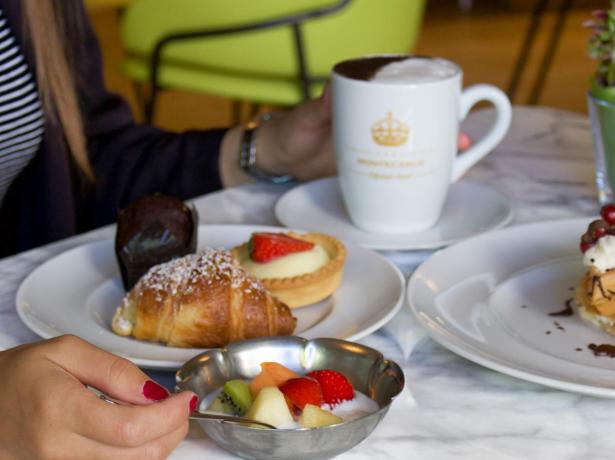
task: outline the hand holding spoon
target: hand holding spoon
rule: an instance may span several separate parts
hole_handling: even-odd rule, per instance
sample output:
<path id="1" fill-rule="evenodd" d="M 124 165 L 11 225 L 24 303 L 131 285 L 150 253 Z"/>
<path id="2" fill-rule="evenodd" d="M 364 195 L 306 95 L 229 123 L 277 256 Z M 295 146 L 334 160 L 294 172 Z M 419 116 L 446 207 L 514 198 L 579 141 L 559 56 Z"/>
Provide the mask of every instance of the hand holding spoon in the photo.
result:
<path id="1" fill-rule="evenodd" d="M 270 424 L 251 419 L 214 412 L 201 411 L 197 410 L 190 414 L 189 418 L 195 420 L 217 420 L 222 422 L 251 425 L 252 424 L 271 429 L 276 429 L 276 427 Z M 102 400 L 107 403 L 117 405 L 128 405 L 127 403 L 113 399 L 99 390 L 90 386 L 86 387 L 95 394 Z"/>

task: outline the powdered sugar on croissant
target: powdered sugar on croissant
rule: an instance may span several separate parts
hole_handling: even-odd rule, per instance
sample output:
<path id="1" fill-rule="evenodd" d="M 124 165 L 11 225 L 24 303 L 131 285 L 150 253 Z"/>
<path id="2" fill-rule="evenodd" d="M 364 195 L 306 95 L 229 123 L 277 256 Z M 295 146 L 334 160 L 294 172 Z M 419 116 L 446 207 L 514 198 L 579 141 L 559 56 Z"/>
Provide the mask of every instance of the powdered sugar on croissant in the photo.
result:
<path id="1" fill-rule="evenodd" d="M 185 256 L 151 268 L 125 297 L 113 318 L 112 329 L 116 334 L 126 336 L 131 335 L 140 339 L 158 341 L 174 346 L 193 347 L 210 347 L 226 345 L 230 341 L 254 337 L 292 334 L 296 324 L 296 320 L 285 305 L 269 294 L 258 280 L 249 275 L 235 263 L 230 252 L 223 249 L 206 248 L 202 252 Z"/>
<path id="2" fill-rule="evenodd" d="M 155 290 L 160 293 L 169 291 L 173 296 L 182 290 L 186 293 L 192 292 L 204 279 L 208 286 L 226 279 L 234 290 L 246 285 L 246 292 L 253 290 L 264 294 L 265 289 L 259 281 L 247 275 L 245 271 L 235 264 L 230 252 L 224 249 L 207 248 L 200 253 L 192 254 L 152 267 L 148 272 L 139 282 L 143 287 Z"/>

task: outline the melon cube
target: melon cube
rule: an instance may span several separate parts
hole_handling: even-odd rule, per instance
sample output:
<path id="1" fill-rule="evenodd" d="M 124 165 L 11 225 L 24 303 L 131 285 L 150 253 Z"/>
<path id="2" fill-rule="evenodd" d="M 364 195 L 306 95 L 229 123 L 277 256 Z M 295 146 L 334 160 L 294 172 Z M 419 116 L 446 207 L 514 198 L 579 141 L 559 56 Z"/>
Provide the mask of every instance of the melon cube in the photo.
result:
<path id="1" fill-rule="evenodd" d="M 283 394 L 277 387 L 266 387 L 261 389 L 249 410 L 246 414 L 246 417 L 255 420 L 270 424 L 278 428 L 292 428 L 295 424 Z"/>
<path id="2" fill-rule="evenodd" d="M 299 375 L 282 365 L 276 362 L 264 362 L 260 364 L 262 370 L 250 383 L 250 389 L 254 399 L 263 387 L 274 386 L 278 387 L 291 378 L 298 378 Z"/>
<path id="3" fill-rule="evenodd" d="M 342 418 L 337 416 L 330 412 L 311 404 L 306 404 L 299 419 L 299 425 L 303 428 L 310 428 L 319 427 L 337 424 L 343 422 Z"/>

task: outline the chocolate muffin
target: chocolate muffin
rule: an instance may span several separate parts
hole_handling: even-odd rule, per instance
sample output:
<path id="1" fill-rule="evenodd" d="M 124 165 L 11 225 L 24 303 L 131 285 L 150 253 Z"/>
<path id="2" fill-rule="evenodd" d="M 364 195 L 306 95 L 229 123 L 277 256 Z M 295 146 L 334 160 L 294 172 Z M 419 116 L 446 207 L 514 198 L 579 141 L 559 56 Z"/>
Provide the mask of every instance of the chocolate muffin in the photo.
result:
<path id="1" fill-rule="evenodd" d="M 115 250 L 122 277 L 123 284 L 126 291 L 130 290 L 139 279 L 153 266 L 195 252 L 197 243 L 198 220 L 195 209 L 189 207 L 177 198 L 157 193 L 152 195 L 141 198 L 119 212 L 118 217 L 115 244 Z"/>

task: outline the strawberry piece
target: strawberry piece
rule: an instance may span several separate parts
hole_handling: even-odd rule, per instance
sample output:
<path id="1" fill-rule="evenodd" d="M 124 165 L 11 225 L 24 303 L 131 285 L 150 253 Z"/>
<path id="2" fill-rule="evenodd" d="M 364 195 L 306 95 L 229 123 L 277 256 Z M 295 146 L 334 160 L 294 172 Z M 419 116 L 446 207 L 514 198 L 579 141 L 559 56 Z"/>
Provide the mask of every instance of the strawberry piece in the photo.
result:
<path id="1" fill-rule="evenodd" d="M 320 407 L 323 403 L 323 396 L 320 384 L 315 380 L 310 378 L 303 377 L 299 378 L 294 378 L 287 381 L 279 387 L 280 390 L 291 404 L 301 410 L 302 410 L 306 404 L 311 404 Z"/>
<path id="2" fill-rule="evenodd" d="M 253 233 L 250 242 L 250 253 L 251 259 L 257 262 L 264 263 L 289 254 L 310 250 L 314 247 L 314 243 L 294 238 L 282 233 Z"/>
<path id="3" fill-rule="evenodd" d="M 334 405 L 347 400 L 352 400 L 354 397 L 354 390 L 352 385 L 348 379 L 341 373 L 333 370 L 320 370 L 309 372 L 306 376 L 316 379 L 320 384 L 322 391 L 324 400 L 326 404 Z"/>

